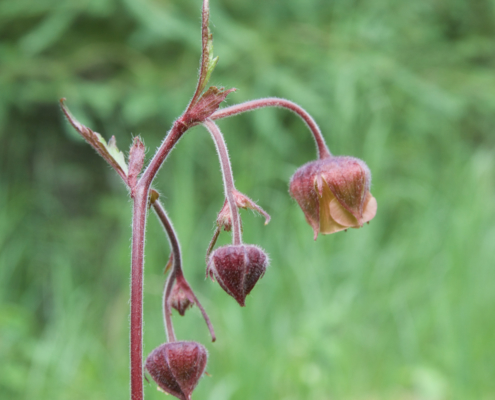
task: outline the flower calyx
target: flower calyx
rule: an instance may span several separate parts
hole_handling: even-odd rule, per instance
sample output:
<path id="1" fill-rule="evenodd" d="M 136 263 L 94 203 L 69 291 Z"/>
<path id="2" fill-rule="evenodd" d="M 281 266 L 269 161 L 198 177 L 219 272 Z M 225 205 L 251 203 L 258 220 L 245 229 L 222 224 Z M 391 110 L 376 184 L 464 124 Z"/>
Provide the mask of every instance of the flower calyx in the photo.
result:
<path id="1" fill-rule="evenodd" d="M 233 193 L 234 197 L 237 207 L 244 209 L 249 209 L 253 210 L 257 212 L 265 218 L 265 226 L 269 223 L 271 219 L 270 215 L 259 206 L 255 202 L 245 195 L 233 188 Z M 222 208 L 219 213 L 217 217 L 216 224 L 219 229 L 223 229 L 228 232 L 231 231 L 232 225 L 232 219 L 229 205 L 227 199 L 226 199 Z"/>
<path id="2" fill-rule="evenodd" d="M 145 367 L 153 379 L 159 386 L 164 391 L 176 397 L 181 400 L 190 400 L 193 391 L 204 372 L 206 365 L 208 356 L 205 347 L 197 342 L 180 341 L 167 343 L 161 345 L 152 351 L 146 360 Z"/>
<path id="3" fill-rule="evenodd" d="M 184 279 L 178 278 L 175 282 L 170 295 L 170 304 L 173 308 L 177 310 L 181 316 L 184 316 L 187 309 L 191 308 L 195 304 L 195 299 L 188 284 Z"/>
<path id="4" fill-rule="evenodd" d="M 357 228 L 362 227 L 364 223 L 368 222 L 376 216 L 377 206 L 376 199 L 370 194 L 371 174 L 366 164 L 361 160 L 348 156 L 338 156 L 325 158 L 307 163 L 297 170 L 290 181 L 290 194 L 296 200 L 303 211 L 307 221 L 314 231 L 314 240 L 320 234 L 329 234 L 350 228 Z"/>
<path id="5" fill-rule="evenodd" d="M 236 91 L 236 88 L 224 89 L 223 87 L 219 88 L 213 86 L 206 90 L 202 95 L 190 108 L 185 114 L 183 118 L 186 125 L 191 126 L 202 122 L 211 116 L 216 111 L 217 111 L 220 105 L 232 91 Z"/>
<path id="6" fill-rule="evenodd" d="M 245 306 L 245 298 L 252 290 L 257 282 L 264 274 L 269 263 L 268 257 L 262 249 L 254 245 L 242 245 L 229 245 L 218 248 L 210 255 L 206 272 L 212 280 L 216 279 L 222 288 L 242 306 Z"/>

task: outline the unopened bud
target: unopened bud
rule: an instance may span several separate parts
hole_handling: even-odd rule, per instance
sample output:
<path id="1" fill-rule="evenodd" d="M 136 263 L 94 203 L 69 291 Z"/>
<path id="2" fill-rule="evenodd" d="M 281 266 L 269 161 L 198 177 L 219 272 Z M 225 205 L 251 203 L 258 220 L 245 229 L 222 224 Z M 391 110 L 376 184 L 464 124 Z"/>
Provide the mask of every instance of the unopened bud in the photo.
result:
<path id="1" fill-rule="evenodd" d="M 189 287 L 187 285 L 183 285 L 181 281 L 176 281 L 173 286 L 170 299 L 170 303 L 172 307 L 178 311 L 181 316 L 184 316 L 186 310 L 192 307 L 194 303 L 194 298 L 191 296 Z"/>
<path id="2" fill-rule="evenodd" d="M 259 279 L 264 275 L 269 261 L 267 255 L 259 247 L 252 245 L 228 245 L 216 249 L 210 256 L 207 268 L 207 272 L 213 280 L 214 277 L 223 289 L 237 301 L 241 306 L 245 306 L 245 298 L 252 290 Z"/>
<path id="3" fill-rule="evenodd" d="M 162 390 L 182 400 L 189 400 L 193 391 L 202 375 L 205 369 L 207 361 L 207 351 L 201 344 L 194 342 L 181 341 L 163 344 L 151 352 L 146 361 L 145 368 Z"/>

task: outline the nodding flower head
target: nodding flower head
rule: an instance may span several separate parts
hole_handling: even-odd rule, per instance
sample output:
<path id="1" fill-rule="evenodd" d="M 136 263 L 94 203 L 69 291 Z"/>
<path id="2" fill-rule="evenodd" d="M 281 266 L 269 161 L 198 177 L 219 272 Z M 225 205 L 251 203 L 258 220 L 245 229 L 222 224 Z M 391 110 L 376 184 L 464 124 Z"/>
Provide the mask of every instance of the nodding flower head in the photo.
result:
<path id="1" fill-rule="evenodd" d="M 181 316 L 184 316 L 186 310 L 194 305 L 194 298 L 191 293 L 191 289 L 181 280 L 177 280 L 174 284 L 171 294 L 170 299 L 171 306 L 178 311 Z"/>
<path id="2" fill-rule="evenodd" d="M 228 245 L 216 249 L 210 256 L 207 267 L 207 272 L 213 280 L 214 277 L 223 289 L 237 301 L 241 306 L 245 306 L 245 298 L 252 290 L 257 282 L 265 273 L 269 260 L 265 252 L 258 247 L 253 245 Z"/>
<path id="3" fill-rule="evenodd" d="M 320 234 L 329 234 L 350 228 L 358 228 L 375 217 L 377 206 L 377 202 L 370 192 L 371 175 L 368 167 L 363 161 L 349 156 L 338 156 L 325 158 L 307 163 L 297 170 L 290 181 L 290 194 L 296 200 L 303 211 L 307 221 L 314 230 L 314 239 Z"/>
<path id="4" fill-rule="evenodd" d="M 207 360 L 207 352 L 203 345 L 196 342 L 181 341 L 179 342 L 172 342 L 163 344 L 151 352 L 146 361 L 145 368 L 162 390 L 176 397 L 181 400 L 189 400 L 193 391 L 202 375 L 206 366 Z"/>

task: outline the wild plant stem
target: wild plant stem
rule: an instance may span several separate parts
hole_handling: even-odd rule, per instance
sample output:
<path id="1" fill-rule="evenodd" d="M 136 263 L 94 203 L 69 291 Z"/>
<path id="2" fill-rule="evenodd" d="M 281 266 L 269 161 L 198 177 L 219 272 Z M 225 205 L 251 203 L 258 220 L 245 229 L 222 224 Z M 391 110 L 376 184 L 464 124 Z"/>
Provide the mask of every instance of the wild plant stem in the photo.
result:
<path id="1" fill-rule="evenodd" d="M 147 213 L 147 198 L 148 190 L 142 187 L 134 193 L 132 234 L 131 297 L 130 345 L 131 400 L 143 400 L 144 396 L 143 391 L 143 368 L 142 364 L 143 354 L 142 348 L 143 302 L 143 283 L 144 261 L 144 249 L 145 229 Z"/>
<path id="2" fill-rule="evenodd" d="M 306 124 L 312 133 L 317 146 L 318 158 L 321 159 L 331 157 L 331 153 L 328 148 L 319 128 L 311 115 L 300 106 L 295 103 L 285 99 L 272 97 L 254 100 L 221 109 L 217 111 L 210 116 L 211 121 L 237 115 L 241 113 L 265 107 L 275 107 L 286 108 L 300 116 Z"/>
<path id="3" fill-rule="evenodd" d="M 175 122 L 171 130 L 170 130 L 160 146 L 155 153 L 152 159 L 141 176 L 136 186 L 136 188 L 140 186 L 149 189 L 154 178 L 161 167 L 165 159 L 178 141 L 182 136 L 191 126 L 186 124 L 183 117 L 182 117 L 175 121 Z"/>
<path id="4" fill-rule="evenodd" d="M 171 311 L 170 298 L 176 277 L 176 272 L 175 267 L 170 273 L 165 285 L 165 287 L 162 301 L 163 303 L 163 311 L 165 326 L 166 330 L 167 342 L 175 342 L 176 338 L 171 317 Z"/>
<path id="5" fill-rule="evenodd" d="M 171 318 L 170 297 L 173 287 L 174 281 L 177 281 L 177 284 L 181 284 L 187 288 L 194 301 L 200 310 L 204 318 L 214 342 L 216 339 L 213 327 L 209 318 L 205 310 L 197 298 L 183 274 L 181 250 L 179 240 L 172 223 L 160 201 L 156 200 L 152 204 L 154 210 L 158 218 L 161 222 L 167 234 L 172 252 L 173 260 L 173 269 L 167 281 L 164 292 L 163 301 L 163 311 L 167 337 L 167 341 L 176 341 Z"/>
<path id="6" fill-rule="evenodd" d="M 133 208 L 131 274 L 131 299 L 130 346 L 131 400 L 144 400 L 143 383 L 143 343 L 142 339 L 143 325 L 143 283 L 144 261 L 145 230 L 148 202 L 148 194 L 153 180 L 165 159 L 188 127 L 179 119 L 174 124 L 136 185 L 132 192 L 133 200 Z"/>
<path id="7" fill-rule="evenodd" d="M 223 136 L 217 125 L 212 120 L 208 119 L 203 122 L 203 123 L 210 133 L 214 141 L 220 161 L 222 171 L 222 175 L 224 183 L 225 194 L 229 205 L 232 221 L 232 228 L 233 244 L 238 245 L 242 244 L 242 238 L 239 211 L 234 196 L 234 191 L 235 189 L 233 176 L 227 149 Z"/>

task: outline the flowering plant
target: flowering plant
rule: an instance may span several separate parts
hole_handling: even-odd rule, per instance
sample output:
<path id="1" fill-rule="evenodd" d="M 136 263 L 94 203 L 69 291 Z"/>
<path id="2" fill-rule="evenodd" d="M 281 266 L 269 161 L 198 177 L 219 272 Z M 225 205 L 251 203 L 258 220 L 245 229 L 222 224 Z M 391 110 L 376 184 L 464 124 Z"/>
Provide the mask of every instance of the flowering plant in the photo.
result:
<path id="1" fill-rule="evenodd" d="M 371 175 L 365 163 L 352 157 L 336 157 L 332 156 L 316 123 L 304 109 L 289 100 L 277 98 L 263 98 L 220 109 L 220 105 L 233 90 L 206 86 L 219 58 L 213 56 L 212 36 L 209 30 L 209 0 L 203 0 L 202 19 L 202 53 L 198 82 L 193 97 L 183 113 L 176 121 L 144 170 L 145 146 L 140 136 L 134 139 L 127 159 L 118 148 L 114 136 L 107 142 L 102 136 L 76 121 L 61 99 L 62 109 L 69 122 L 98 153 L 114 168 L 128 188 L 133 204 L 132 231 L 130 347 L 131 400 L 143 400 L 143 363 L 142 344 L 143 322 L 143 280 L 145 231 L 148 209 L 152 208 L 162 224 L 170 242 L 171 254 L 167 269 L 169 273 L 164 289 L 163 310 L 167 342 L 155 349 L 146 359 L 145 368 L 162 390 L 182 400 L 188 400 L 206 368 L 207 352 L 203 345 L 195 342 L 177 341 L 171 317 L 172 307 L 182 315 L 194 304 L 200 309 L 214 342 L 216 339 L 211 321 L 183 274 L 180 245 L 172 224 L 152 184 L 162 164 L 183 135 L 193 126 L 202 125 L 208 130 L 215 144 L 220 161 L 226 200 L 217 217 L 217 227 L 207 250 L 206 273 L 242 306 L 258 281 L 265 273 L 270 258 L 256 245 L 243 243 L 239 208 L 250 208 L 263 215 L 267 224 L 270 219 L 269 215 L 248 197 L 235 188 L 232 170 L 225 141 L 215 121 L 263 107 L 281 107 L 296 113 L 306 123 L 316 142 L 319 159 L 302 166 L 291 179 L 290 192 L 302 209 L 308 222 L 314 230 L 315 240 L 319 233 L 326 234 L 353 227 L 359 227 L 373 218 L 376 212 L 376 201 L 370 192 Z M 222 230 L 232 232 L 232 244 L 214 249 L 218 237 Z"/>

